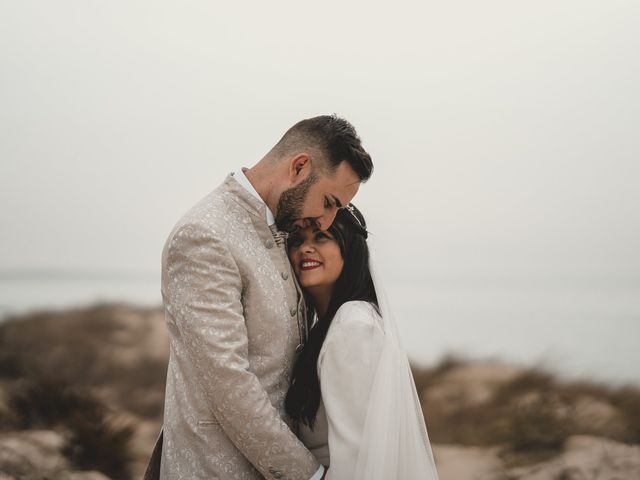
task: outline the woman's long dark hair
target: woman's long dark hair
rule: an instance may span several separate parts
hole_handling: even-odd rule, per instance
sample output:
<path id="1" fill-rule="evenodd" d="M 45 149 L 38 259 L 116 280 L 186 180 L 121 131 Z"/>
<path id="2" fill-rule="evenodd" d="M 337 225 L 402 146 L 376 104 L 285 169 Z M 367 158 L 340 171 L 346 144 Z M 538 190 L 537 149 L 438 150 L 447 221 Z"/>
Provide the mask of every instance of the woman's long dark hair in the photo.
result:
<path id="1" fill-rule="evenodd" d="M 369 251 L 366 240 L 368 234 L 363 216 L 352 204 L 346 208 L 339 210 L 332 225 L 328 230 L 338 243 L 344 263 L 343 269 L 334 285 L 330 302 L 326 314 L 318 320 L 311 330 L 308 338 L 293 368 L 292 378 L 285 402 L 286 411 L 297 427 L 302 423 L 313 429 L 321 395 L 317 367 L 318 356 L 336 311 L 346 302 L 357 300 L 370 302 L 377 307 L 377 300 L 369 264 Z M 311 319 L 316 313 L 310 298 L 305 294 L 307 309 L 307 318 Z"/>

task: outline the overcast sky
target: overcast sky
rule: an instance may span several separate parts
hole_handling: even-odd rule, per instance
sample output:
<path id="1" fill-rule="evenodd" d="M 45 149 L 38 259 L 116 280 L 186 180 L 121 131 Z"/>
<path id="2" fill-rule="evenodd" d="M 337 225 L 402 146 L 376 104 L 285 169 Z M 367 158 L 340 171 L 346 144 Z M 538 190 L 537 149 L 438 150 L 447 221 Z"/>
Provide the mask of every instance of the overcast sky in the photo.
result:
<path id="1" fill-rule="evenodd" d="M 358 2 L 64 1 L 0 0 L 0 269 L 96 269 L 158 272 L 163 241 L 180 215 L 238 167 L 254 165 L 292 123 L 310 116 L 335 112 L 354 123 L 374 160 L 375 173 L 356 198 L 380 244 L 387 271 L 407 277 L 487 274 L 578 275 L 594 279 L 639 278 L 640 263 L 640 3 L 634 0 L 385 2 Z"/>

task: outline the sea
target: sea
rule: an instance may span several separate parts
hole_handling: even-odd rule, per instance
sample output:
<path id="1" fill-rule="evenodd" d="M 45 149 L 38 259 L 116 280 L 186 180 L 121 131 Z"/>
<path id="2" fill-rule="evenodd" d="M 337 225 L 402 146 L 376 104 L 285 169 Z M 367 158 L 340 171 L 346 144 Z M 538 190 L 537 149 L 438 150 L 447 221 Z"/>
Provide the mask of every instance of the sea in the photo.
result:
<path id="1" fill-rule="evenodd" d="M 390 280 L 384 285 L 399 328 L 404 347 L 413 364 L 431 367 L 447 355 L 472 360 L 498 360 L 526 367 L 537 367 L 557 374 L 562 378 L 594 381 L 613 386 L 633 385 L 640 386 L 640 284 L 636 282 L 595 282 L 570 281 L 556 282 L 532 281 L 526 278 L 486 279 L 471 281 L 432 278 L 418 281 Z M 73 308 L 108 302 L 117 302 L 148 307 L 161 306 L 159 274 L 154 272 L 105 273 L 100 272 L 11 272 L 0 274 L 0 322 L 29 312 Z"/>

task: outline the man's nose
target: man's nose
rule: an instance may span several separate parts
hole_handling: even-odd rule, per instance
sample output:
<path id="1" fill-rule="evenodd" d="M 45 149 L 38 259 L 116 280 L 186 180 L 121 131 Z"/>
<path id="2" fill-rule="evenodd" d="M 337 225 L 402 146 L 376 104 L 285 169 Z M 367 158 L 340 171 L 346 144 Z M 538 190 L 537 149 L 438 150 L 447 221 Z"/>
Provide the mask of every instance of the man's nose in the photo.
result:
<path id="1" fill-rule="evenodd" d="M 320 230 L 325 231 L 330 227 L 333 222 L 335 218 L 337 213 L 337 208 L 328 213 L 326 213 L 314 219 L 317 225 Z"/>

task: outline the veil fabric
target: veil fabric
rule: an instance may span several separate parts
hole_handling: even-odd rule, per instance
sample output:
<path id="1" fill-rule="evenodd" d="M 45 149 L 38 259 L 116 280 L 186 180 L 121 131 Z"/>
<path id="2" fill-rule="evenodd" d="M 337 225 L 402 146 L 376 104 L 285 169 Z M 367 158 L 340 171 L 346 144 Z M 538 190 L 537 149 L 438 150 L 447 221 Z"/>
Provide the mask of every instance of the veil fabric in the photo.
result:
<path id="1" fill-rule="evenodd" d="M 406 354 L 402 348 L 395 319 L 375 263 L 370 259 L 370 265 L 381 316 L 381 323 L 384 333 L 383 344 L 368 403 L 362 439 L 353 480 L 439 480 L 417 392 Z"/>

